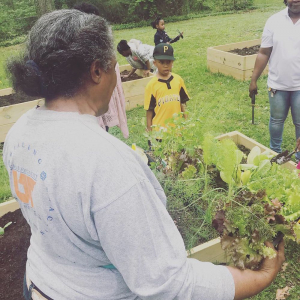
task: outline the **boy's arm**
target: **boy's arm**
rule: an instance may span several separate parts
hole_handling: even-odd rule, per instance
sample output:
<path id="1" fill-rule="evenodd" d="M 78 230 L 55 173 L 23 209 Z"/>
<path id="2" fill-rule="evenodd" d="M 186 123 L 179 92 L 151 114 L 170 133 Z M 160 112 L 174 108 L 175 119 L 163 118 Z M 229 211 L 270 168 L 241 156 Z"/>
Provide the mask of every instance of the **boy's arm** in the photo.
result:
<path id="1" fill-rule="evenodd" d="M 152 121 L 154 114 L 154 110 L 153 110 L 150 109 L 146 111 L 147 128 L 147 131 L 152 131 L 151 125 L 152 127 Z"/>
<path id="2" fill-rule="evenodd" d="M 182 112 L 185 119 L 187 119 L 187 114 L 185 113 L 186 109 L 186 103 L 181 103 L 181 112 Z"/>
<path id="3" fill-rule="evenodd" d="M 148 69 L 144 71 L 144 76 L 147 77 L 149 76 L 150 70 L 151 69 L 150 62 L 148 59 L 145 63 L 147 68 Z"/>

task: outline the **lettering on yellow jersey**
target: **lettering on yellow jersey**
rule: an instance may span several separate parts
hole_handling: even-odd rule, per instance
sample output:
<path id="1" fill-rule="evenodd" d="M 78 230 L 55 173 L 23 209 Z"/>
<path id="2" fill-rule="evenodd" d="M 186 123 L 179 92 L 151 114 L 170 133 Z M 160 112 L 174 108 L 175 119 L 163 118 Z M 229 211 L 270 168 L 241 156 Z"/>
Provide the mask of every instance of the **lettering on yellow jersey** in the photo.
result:
<path id="1" fill-rule="evenodd" d="M 180 95 L 174 94 L 172 95 L 167 95 L 163 97 L 158 100 L 158 106 L 160 106 L 164 104 L 169 102 L 178 101 L 180 102 Z"/>

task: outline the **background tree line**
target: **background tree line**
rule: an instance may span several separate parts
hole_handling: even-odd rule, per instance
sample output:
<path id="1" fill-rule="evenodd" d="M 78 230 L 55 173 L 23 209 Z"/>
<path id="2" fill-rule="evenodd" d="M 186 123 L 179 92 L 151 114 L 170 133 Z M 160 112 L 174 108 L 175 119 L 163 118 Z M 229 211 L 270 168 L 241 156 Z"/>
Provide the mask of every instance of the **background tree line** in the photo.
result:
<path id="1" fill-rule="evenodd" d="M 9 41 L 27 33 L 39 16 L 45 13 L 55 9 L 71 8 L 75 3 L 87 2 L 93 4 L 99 8 L 101 15 L 113 24 L 117 24 L 136 23 L 145 20 L 153 20 L 158 14 L 164 17 L 188 15 L 190 12 L 194 13 L 204 11 L 217 11 L 236 10 L 248 8 L 253 5 L 253 0 L 163 0 L 92 0 L 26 0 L 1 0 L 0 7 L 0 44 L 5 45 L 4 41 Z"/>

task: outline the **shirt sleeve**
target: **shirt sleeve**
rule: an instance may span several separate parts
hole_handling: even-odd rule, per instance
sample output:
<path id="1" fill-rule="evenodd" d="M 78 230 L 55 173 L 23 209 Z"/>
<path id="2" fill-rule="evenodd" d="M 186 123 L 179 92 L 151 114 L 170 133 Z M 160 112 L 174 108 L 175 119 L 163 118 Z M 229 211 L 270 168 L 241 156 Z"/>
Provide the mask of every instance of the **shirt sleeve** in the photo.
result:
<path id="1" fill-rule="evenodd" d="M 153 92 L 152 86 L 151 82 L 149 82 L 146 87 L 145 92 L 144 105 L 144 109 L 147 110 L 154 110 L 156 106 L 156 99 L 152 92 Z"/>
<path id="2" fill-rule="evenodd" d="M 131 291 L 142 299 L 149 300 L 160 299 L 169 300 L 173 299 L 182 300 L 233 299 L 235 291 L 233 279 L 228 269 L 223 266 L 216 266 L 210 263 L 205 263 L 192 259 L 187 258 L 183 241 L 174 223 L 160 199 L 159 195 L 163 190 L 157 191 L 148 180 L 144 180 L 137 183 L 120 197 L 107 206 L 94 213 L 95 224 L 101 245 L 109 260 L 121 274 L 125 282 Z"/>
<path id="3" fill-rule="evenodd" d="M 172 39 L 169 40 L 171 44 L 172 43 L 176 42 L 180 39 L 180 35 L 179 35 L 176 37 L 171 41 L 170 40 Z"/>
<path id="4" fill-rule="evenodd" d="M 180 89 L 180 101 L 181 103 L 185 103 L 190 99 L 185 85 L 184 80 L 180 77 L 181 88 Z"/>
<path id="5" fill-rule="evenodd" d="M 265 25 L 262 36 L 261 48 L 268 48 L 273 47 L 273 37 L 274 31 L 272 19 L 268 19 Z"/>

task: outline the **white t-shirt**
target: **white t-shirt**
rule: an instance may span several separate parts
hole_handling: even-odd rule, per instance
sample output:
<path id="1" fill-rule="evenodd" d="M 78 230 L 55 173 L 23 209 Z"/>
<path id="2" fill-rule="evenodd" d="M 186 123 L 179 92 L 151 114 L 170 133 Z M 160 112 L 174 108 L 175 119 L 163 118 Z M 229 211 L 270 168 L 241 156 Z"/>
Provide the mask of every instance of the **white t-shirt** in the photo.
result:
<path id="1" fill-rule="evenodd" d="M 4 162 L 9 175 L 12 194 L 18 201 L 32 232 L 26 268 L 28 276 L 46 295 L 56 300 L 161 300 L 202 300 L 234 299 L 235 290 L 233 278 L 227 268 L 187 258 L 182 238 L 166 209 L 166 197 L 156 178 L 149 168 L 132 149 L 102 129 L 98 124 L 96 117 L 69 112 L 61 112 L 33 109 L 21 117 L 11 129 L 6 137 L 3 154 Z M 113 264 L 117 269 L 106 269 L 102 266 Z"/>
<path id="2" fill-rule="evenodd" d="M 288 14 L 288 7 L 270 17 L 266 22 L 263 33 L 261 47 L 266 48 L 273 47 L 269 62 L 268 87 L 278 90 L 291 91 L 295 91 L 300 90 L 300 19 L 294 24 Z"/>
<path id="3" fill-rule="evenodd" d="M 140 69 L 144 69 L 145 66 L 145 62 L 149 60 L 150 65 L 151 69 L 156 70 L 156 68 L 154 64 L 153 63 L 153 56 L 154 46 L 153 46 L 145 44 L 138 40 L 132 39 L 128 42 L 128 46 L 130 47 L 132 54 L 126 58 L 128 62 L 133 68 Z"/>

